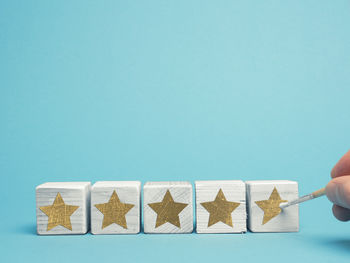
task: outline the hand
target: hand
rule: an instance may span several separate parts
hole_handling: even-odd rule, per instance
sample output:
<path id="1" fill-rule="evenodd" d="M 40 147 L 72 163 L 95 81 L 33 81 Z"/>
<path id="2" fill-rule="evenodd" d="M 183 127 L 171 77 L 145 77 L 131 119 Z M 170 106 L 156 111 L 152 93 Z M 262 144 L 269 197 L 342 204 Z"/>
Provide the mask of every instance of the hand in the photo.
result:
<path id="1" fill-rule="evenodd" d="M 329 200 L 334 203 L 333 208 L 333 213 L 336 218 L 341 221 L 346 221 L 350 220 L 350 151 L 348 151 L 338 162 L 334 167 L 331 172 L 331 176 L 333 179 L 327 184 L 326 189 L 326 194 Z"/>

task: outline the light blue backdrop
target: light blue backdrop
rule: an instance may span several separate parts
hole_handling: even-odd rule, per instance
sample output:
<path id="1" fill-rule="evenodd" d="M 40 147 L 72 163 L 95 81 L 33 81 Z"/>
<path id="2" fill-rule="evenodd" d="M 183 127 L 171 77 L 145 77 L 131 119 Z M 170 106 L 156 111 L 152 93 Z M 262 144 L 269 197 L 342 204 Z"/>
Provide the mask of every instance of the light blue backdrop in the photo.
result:
<path id="1" fill-rule="evenodd" d="M 0 1 L 0 126 L 1 224 L 0 247 L 2 262 L 61 262 L 66 259 L 88 262 L 123 262 L 129 259 L 133 262 L 185 262 L 189 260 L 207 262 L 316 262 L 345 262 L 350 257 L 350 224 L 336 221 L 331 214 L 331 204 L 324 198 L 303 204 L 300 209 L 300 232 L 289 234 L 200 235 L 196 234 L 178 235 L 94 236 L 61 236 L 43 237 L 35 235 L 35 186 L 46 181 L 153 180 L 242 179 L 289 179 L 299 181 L 301 195 L 322 187 L 328 182 L 331 167 L 349 148 L 350 124 L 350 1 L 191 1 Z"/>

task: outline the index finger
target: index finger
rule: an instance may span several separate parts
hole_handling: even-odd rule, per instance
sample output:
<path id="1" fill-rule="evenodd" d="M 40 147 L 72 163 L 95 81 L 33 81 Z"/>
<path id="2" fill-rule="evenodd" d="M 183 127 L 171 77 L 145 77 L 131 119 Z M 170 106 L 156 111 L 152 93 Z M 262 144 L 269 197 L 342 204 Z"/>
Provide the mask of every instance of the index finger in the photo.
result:
<path id="1" fill-rule="evenodd" d="M 346 175 L 350 175 L 350 149 L 337 163 L 333 168 L 331 172 L 331 177 L 334 178 Z"/>

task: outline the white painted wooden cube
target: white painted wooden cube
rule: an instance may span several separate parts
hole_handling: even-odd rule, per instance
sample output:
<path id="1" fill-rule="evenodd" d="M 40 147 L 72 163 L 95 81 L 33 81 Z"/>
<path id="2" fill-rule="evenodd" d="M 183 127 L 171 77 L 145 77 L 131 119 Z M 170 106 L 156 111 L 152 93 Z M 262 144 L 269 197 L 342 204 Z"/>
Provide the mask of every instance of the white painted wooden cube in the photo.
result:
<path id="1" fill-rule="evenodd" d="M 241 233 L 246 232 L 246 222 L 247 218 L 246 213 L 246 191 L 245 182 L 238 180 L 229 180 L 225 181 L 195 181 L 196 201 L 196 219 L 197 223 L 196 230 L 197 233 Z"/>
<path id="2" fill-rule="evenodd" d="M 143 194 L 144 220 L 144 233 L 189 233 L 193 231 L 193 204 L 192 184 L 188 182 L 147 182 L 144 186 Z"/>
<path id="3" fill-rule="evenodd" d="M 77 234 L 85 234 L 89 230 L 90 214 L 90 194 L 91 182 L 47 182 L 36 187 L 36 203 L 37 225 L 37 234 L 42 235 Z"/>
<path id="4" fill-rule="evenodd" d="M 270 181 L 246 181 L 248 219 L 248 227 L 250 231 L 255 232 L 297 232 L 299 229 L 299 209 L 297 204 L 280 210 L 280 204 L 298 198 L 298 183 L 294 181 L 278 180 Z"/>
<path id="5" fill-rule="evenodd" d="M 91 195 L 91 232 L 94 234 L 136 234 L 140 232 L 140 200 L 141 182 L 137 181 L 101 181 L 96 183 L 92 186 Z"/>

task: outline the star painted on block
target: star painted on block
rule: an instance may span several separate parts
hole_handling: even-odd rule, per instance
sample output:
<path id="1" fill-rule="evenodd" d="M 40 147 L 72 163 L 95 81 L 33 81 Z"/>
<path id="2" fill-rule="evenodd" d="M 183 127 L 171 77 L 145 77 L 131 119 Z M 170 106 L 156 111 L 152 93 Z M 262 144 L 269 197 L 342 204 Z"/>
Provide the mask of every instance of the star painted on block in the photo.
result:
<path id="1" fill-rule="evenodd" d="M 72 231 L 72 227 L 70 219 L 70 217 L 79 207 L 80 206 L 67 205 L 65 204 L 63 199 L 60 193 L 57 193 L 57 195 L 52 205 L 48 206 L 43 206 L 39 208 L 39 209 L 49 217 L 48 219 L 47 230 L 48 231 L 54 228 L 55 227 L 60 225 Z"/>
<path id="2" fill-rule="evenodd" d="M 179 216 L 179 213 L 189 204 L 174 202 L 174 201 L 169 190 L 168 189 L 166 193 L 164 196 L 162 201 L 160 202 L 147 204 L 157 213 L 157 216 L 155 228 L 156 228 L 168 222 L 179 228 L 181 228 Z"/>
<path id="3" fill-rule="evenodd" d="M 231 213 L 241 204 L 236 202 L 227 201 L 222 189 L 220 189 L 217 194 L 215 200 L 211 202 L 204 202 L 200 204 L 210 213 L 208 224 L 208 228 L 209 227 L 219 222 L 221 222 L 229 226 L 233 227 L 232 218 Z"/>
<path id="4" fill-rule="evenodd" d="M 125 215 L 135 206 L 132 204 L 122 203 L 119 198 L 115 190 L 114 190 L 108 202 L 107 203 L 97 204 L 95 206 L 104 216 L 103 215 L 102 229 L 114 223 L 124 228 L 125 229 L 127 229 L 127 224 Z"/>
<path id="5" fill-rule="evenodd" d="M 285 200 L 282 200 L 276 188 L 275 186 L 268 200 L 256 201 L 255 203 L 264 211 L 264 215 L 262 225 L 266 224 L 269 221 L 273 218 L 280 214 L 282 210 L 280 207 L 280 203 L 287 202 L 289 201 Z"/>

